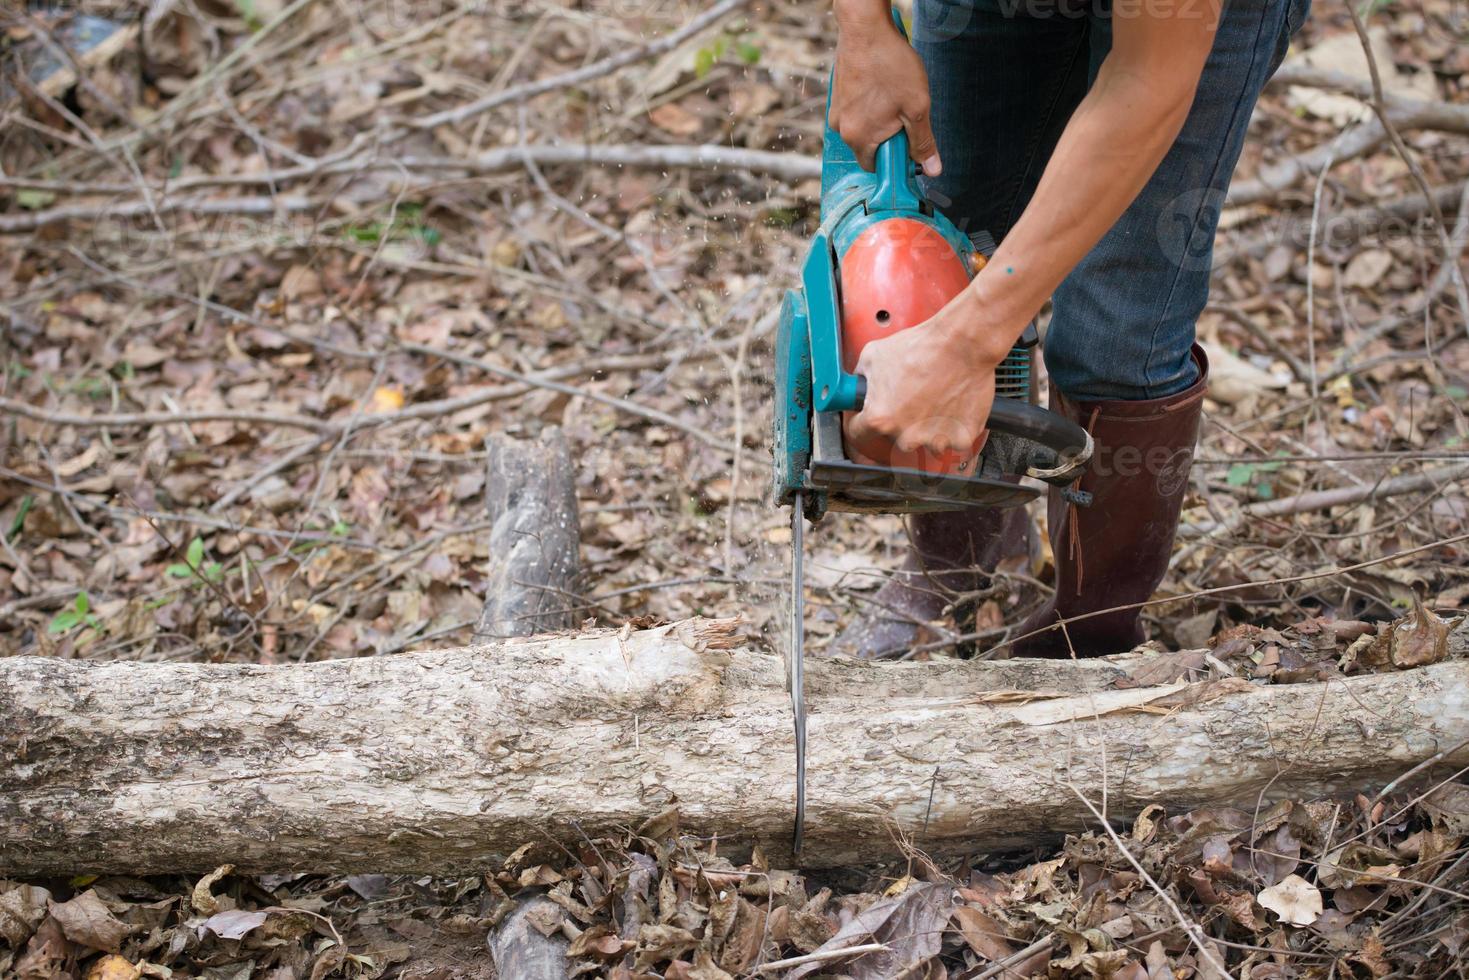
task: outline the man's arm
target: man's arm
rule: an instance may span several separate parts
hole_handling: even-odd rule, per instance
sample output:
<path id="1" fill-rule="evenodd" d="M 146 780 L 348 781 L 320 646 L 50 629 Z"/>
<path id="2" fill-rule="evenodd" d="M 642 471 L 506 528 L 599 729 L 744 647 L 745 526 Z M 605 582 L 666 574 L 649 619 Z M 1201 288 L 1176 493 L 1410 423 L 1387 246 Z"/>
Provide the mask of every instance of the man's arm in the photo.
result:
<path id="1" fill-rule="evenodd" d="M 866 407 L 848 423 L 855 439 L 875 433 L 895 440 L 902 451 L 969 452 L 987 420 L 994 395 L 993 371 L 1049 296 L 1130 205 L 1165 156 L 1183 126 L 1215 35 L 1222 0 L 1206 0 L 1192 11 L 1154 11 L 1151 4 L 1129 5 L 1113 19 L 1113 45 L 1092 87 L 1066 126 L 1032 199 L 990 262 L 962 293 L 927 323 L 866 346 L 856 369 L 868 379 Z"/>

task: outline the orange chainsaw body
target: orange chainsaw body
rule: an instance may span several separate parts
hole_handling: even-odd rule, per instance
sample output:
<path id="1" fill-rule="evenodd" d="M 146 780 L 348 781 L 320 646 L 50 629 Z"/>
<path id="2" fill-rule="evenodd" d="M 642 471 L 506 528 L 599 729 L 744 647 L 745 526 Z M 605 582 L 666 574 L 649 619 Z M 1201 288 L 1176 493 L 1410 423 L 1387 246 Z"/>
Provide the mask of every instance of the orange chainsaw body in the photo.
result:
<path id="1" fill-rule="evenodd" d="M 841 307 L 841 345 L 843 370 L 855 373 L 859 356 L 867 344 L 921 324 L 933 316 L 968 285 L 971 278 L 965 261 L 936 229 L 918 220 L 897 217 L 877 222 L 862 232 L 845 252 L 839 264 Z M 986 441 L 983 433 L 968 454 L 950 452 L 938 455 L 922 451 L 903 452 L 887 438 L 844 439 L 849 456 L 855 461 L 890 467 L 904 467 L 938 474 L 965 475 Z"/>

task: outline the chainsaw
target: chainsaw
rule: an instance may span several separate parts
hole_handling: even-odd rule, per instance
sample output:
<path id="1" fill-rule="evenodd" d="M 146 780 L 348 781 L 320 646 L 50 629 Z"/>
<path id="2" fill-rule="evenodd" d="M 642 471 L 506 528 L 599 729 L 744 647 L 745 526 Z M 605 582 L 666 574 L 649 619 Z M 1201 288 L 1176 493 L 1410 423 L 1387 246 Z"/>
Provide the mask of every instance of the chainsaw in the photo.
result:
<path id="1" fill-rule="evenodd" d="M 966 287 L 994 251 L 993 239 L 983 231 L 964 234 L 933 205 L 920 188 L 905 133 L 900 131 L 878 146 L 874 173 L 863 170 L 853 152 L 830 126 L 828 102 L 823 148 L 819 225 L 800 270 L 800 285 L 784 295 L 776 333 L 773 442 L 774 502 L 791 507 L 791 596 L 784 668 L 795 719 L 796 779 L 794 853 L 801 853 L 805 810 L 806 725 L 803 682 L 803 559 L 805 522 L 818 522 L 828 511 L 902 514 L 970 508 L 1006 508 L 1024 505 L 1044 492 L 1035 482 L 1059 487 L 1069 501 L 1085 507 L 1090 496 L 1072 488 L 1093 451 L 1090 434 L 1073 422 L 1034 404 L 1031 373 L 1038 333 L 1031 324 L 995 372 L 996 395 L 981 448 L 971 453 L 904 452 L 880 437 L 850 446 L 842 433 L 843 414 L 862 410 L 866 381 L 854 371 L 865 344 L 924 323 Z"/>

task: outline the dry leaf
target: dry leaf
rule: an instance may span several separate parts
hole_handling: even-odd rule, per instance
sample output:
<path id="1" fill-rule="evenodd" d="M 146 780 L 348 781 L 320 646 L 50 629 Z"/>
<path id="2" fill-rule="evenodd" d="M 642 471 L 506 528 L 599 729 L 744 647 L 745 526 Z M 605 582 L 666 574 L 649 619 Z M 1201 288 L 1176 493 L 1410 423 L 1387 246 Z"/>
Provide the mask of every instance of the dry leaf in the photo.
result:
<path id="1" fill-rule="evenodd" d="M 566 954 L 569 958 L 593 958 L 608 960 L 619 957 L 633 946 L 632 942 L 620 938 L 605 925 L 598 924 L 590 927 L 577 936 L 567 949 Z"/>
<path id="2" fill-rule="evenodd" d="M 46 889 L 21 883 L 0 894 L 0 936 L 11 948 L 18 949 L 24 945 L 45 918 L 51 895 Z"/>
<path id="3" fill-rule="evenodd" d="M 1447 644 L 1451 622 L 1440 617 L 1424 606 L 1414 594 L 1414 612 L 1390 625 L 1384 632 L 1388 639 L 1390 660 L 1398 668 L 1409 668 L 1434 664 L 1442 661 L 1447 656 Z"/>
<path id="4" fill-rule="evenodd" d="M 960 906 L 954 909 L 953 919 L 965 941 L 975 953 L 992 961 L 1003 959 L 1016 951 L 1007 940 L 1005 929 L 1000 923 L 982 911 L 970 906 Z"/>
<path id="5" fill-rule="evenodd" d="M 374 390 L 372 398 L 371 411 L 375 413 L 384 413 L 396 411 L 402 408 L 405 402 L 405 397 L 402 389 L 396 386 L 380 386 Z"/>
<path id="6" fill-rule="evenodd" d="M 265 912 L 248 911 L 235 909 L 221 912 L 212 916 L 201 925 L 201 930 L 208 930 L 223 939 L 237 940 L 264 923 L 268 916 Z"/>
<path id="7" fill-rule="evenodd" d="M 1383 249 L 1367 249 L 1356 254 L 1348 264 L 1343 276 L 1343 284 L 1350 288 L 1370 288 L 1376 285 L 1392 266 L 1393 260 L 1391 253 Z"/>
<path id="8" fill-rule="evenodd" d="M 1217 344 L 1200 342 L 1205 349 L 1210 363 L 1209 397 L 1219 402 L 1232 405 L 1258 395 L 1265 391 L 1285 388 L 1289 380 L 1258 368 Z"/>
<path id="9" fill-rule="evenodd" d="M 196 911 L 205 915 L 212 915 L 220 910 L 220 904 L 217 898 L 212 894 L 212 886 L 232 872 L 234 867 L 231 863 L 221 866 L 199 880 L 192 891 L 191 900 L 193 906 Z"/>
<path id="10" fill-rule="evenodd" d="M 94 890 L 89 890 L 64 903 L 50 903 L 50 914 L 59 924 L 67 939 L 82 946 L 109 952 L 117 952 L 121 941 L 133 932 L 132 927 L 114 917 Z"/>
<path id="11" fill-rule="evenodd" d="M 1447 783 L 1436 788 L 1426 796 L 1422 802 L 1422 806 L 1435 823 L 1450 834 L 1457 835 L 1469 835 L 1469 787 L 1461 783 Z"/>
<path id="12" fill-rule="evenodd" d="M 110 954 L 100 958 L 90 965 L 85 975 L 85 980 L 137 980 L 142 974 L 140 967 L 136 966 L 126 958 L 120 955 Z"/>
<path id="13" fill-rule="evenodd" d="M 289 269 L 282 280 L 280 288 L 281 295 L 289 302 L 321 295 L 322 289 L 320 277 L 313 268 L 303 265 L 295 265 Z"/>
<path id="14" fill-rule="evenodd" d="M 1314 885 L 1297 875 L 1290 875 L 1278 883 L 1259 892 L 1256 899 L 1262 907 L 1277 914 L 1283 923 L 1298 926 L 1308 926 L 1323 914 L 1323 902 L 1321 892 Z"/>
<path id="15" fill-rule="evenodd" d="M 702 124 L 700 119 L 695 115 L 676 103 L 666 103 L 651 110 L 648 115 L 651 121 L 661 129 L 678 136 L 688 137 L 698 133 Z"/>

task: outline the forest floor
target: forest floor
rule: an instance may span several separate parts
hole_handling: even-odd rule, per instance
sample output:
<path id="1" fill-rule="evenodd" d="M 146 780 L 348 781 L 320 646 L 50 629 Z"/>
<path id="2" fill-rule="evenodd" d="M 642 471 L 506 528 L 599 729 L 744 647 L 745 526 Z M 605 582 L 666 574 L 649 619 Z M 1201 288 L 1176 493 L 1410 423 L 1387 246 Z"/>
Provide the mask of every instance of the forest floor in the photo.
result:
<path id="1" fill-rule="evenodd" d="M 0 312 L 0 447 L 0 655 L 279 664 L 467 644 L 486 596 L 485 436 L 561 426 L 578 455 L 585 617 L 607 625 L 739 613 L 762 644 L 782 589 L 789 517 L 767 503 L 772 315 L 814 227 L 821 120 L 834 31 L 824 3 L 514 3 L 507 0 L 200 0 L 149 5 L 87 0 L 38 11 L 0 10 Z M 0 976 L 492 977 L 483 937 L 517 887 L 551 888 L 587 973 L 710 979 L 818 949 L 848 922 L 915 956 L 920 976 L 984 976 L 1008 956 L 1013 975 L 1190 977 L 1224 964 L 1234 976 L 1462 976 L 1469 946 L 1469 791 L 1444 772 L 1434 793 L 1294 802 L 1263 813 L 1157 811 L 1115 839 L 1101 829 L 1051 852 L 857 869 L 813 879 L 754 863 L 734 868 L 668 829 L 554 856 L 509 855 L 501 875 L 459 880 L 224 874 L 210 884 L 176 878 L 0 882 Z M 1245 642 L 1267 669 L 1286 663 L 1322 620 L 1391 623 L 1421 604 L 1448 619 L 1468 609 L 1469 299 L 1459 267 L 1469 231 L 1469 21 L 1460 0 L 1377 4 L 1368 21 L 1391 139 L 1361 100 L 1373 86 L 1347 6 L 1319 0 L 1284 72 L 1257 109 L 1215 250 L 1213 300 L 1198 325 L 1215 373 L 1175 561 L 1146 623 L 1166 649 Z M 818 649 L 861 609 L 905 544 L 900 519 L 825 520 L 808 538 L 808 645 Z M 967 606 L 962 634 L 935 624 L 925 657 L 987 655 L 1045 596 L 1050 556 L 1037 507 L 1035 548 Z M 678 153 L 692 145 L 773 153 L 704 164 Z M 817 962 L 851 976 L 886 976 L 870 957 Z M 547 151 L 554 144 L 592 144 L 577 164 Z"/>

